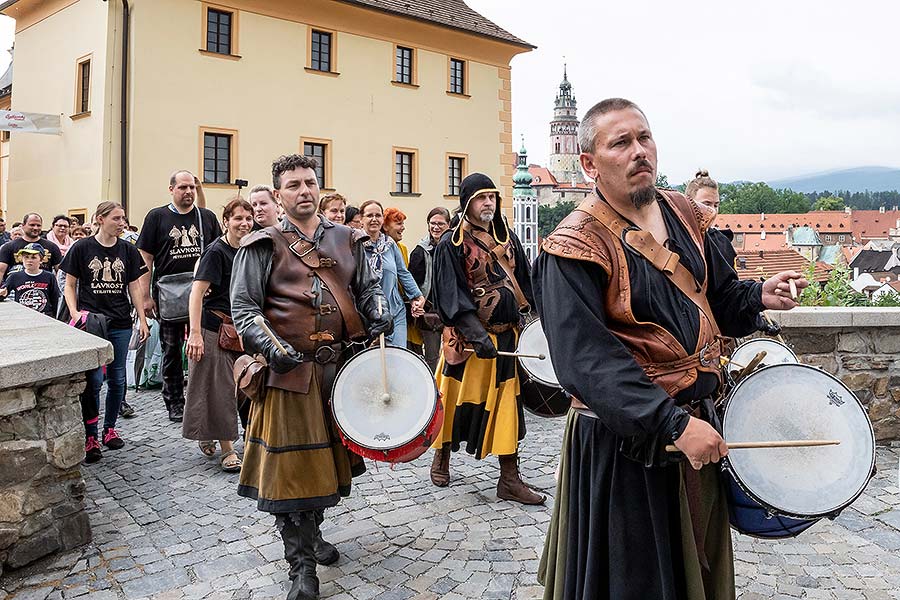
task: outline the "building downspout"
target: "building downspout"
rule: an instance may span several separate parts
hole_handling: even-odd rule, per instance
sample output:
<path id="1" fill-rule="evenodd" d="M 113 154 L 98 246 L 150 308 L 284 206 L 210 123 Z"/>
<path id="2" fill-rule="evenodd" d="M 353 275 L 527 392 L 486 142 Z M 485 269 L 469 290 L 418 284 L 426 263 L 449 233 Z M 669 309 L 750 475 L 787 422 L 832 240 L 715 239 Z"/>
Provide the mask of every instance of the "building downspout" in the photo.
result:
<path id="1" fill-rule="evenodd" d="M 121 147 L 120 156 L 121 162 L 120 166 L 121 188 L 121 205 L 128 216 L 128 78 L 129 66 L 130 8 L 128 0 L 122 0 L 123 8 L 122 68 L 121 85 Z"/>

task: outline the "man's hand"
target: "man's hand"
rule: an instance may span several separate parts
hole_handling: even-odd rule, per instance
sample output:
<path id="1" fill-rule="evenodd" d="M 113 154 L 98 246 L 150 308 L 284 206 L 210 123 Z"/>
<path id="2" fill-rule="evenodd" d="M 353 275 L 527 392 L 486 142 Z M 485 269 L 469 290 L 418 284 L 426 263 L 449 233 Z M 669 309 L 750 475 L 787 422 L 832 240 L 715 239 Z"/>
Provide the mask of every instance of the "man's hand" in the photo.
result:
<path id="1" fill-rule="evenodd" d="M 145 319 L 141 319 L 139 326 L 139 338 L 141 343 L 145 343 L 150 336 L 150 332 L 148 324 Z"/>
<path id="2" fill-rule="evenodd" d="M 485 340 L 471 343 L 477 357 L 483 359 L 493 359 L 498 356 L 496 348 L 494 344 L 488 336 Z"/>
<path id="3" fill-rule="evenodd" d="M 393 318 L 389 312 L 385 311 L 375 320 L 372 323 L 369 330 L 369 335 L 373 338 L 377 339 L 382 333 L 389 334 L 393 331 Z"/>
<path id="4" fill-rule="evenodd" d="M 766 308 L 777 310 L 789 310 L 799 305 L 799 294 L 809 283 L 802 274 L 795 271 L 786 271 L 777 274 L 764 282 L 762 290 L 762 302 Z M 797 292 L 798 298 L 792 298 L 791 281 L 792 279 Z"/>
<path id="5" fill-rule="evenodd" d="M 144 305 L 145 313 L 148 318 L 154 318 L 154 319 L 158 317 L 157 310 L 157 306 L 155 302 L 151 296 L 146 296 L 144 300 Z"/>
<path id="6" fill-rule="evenodd" d="M 419 317 L 424 315 L 424 311 L 425 299 L 423 296 L 419 296 L 411 301 L 411 313 L 413 317 Z"/>
<path id="7" fill-rule="evenodd" d="M 724 440 L 710 424 L 698 418 L 690 417 L 688 424 L 684 431 L 674 444 L 686 457 L 695 470 L 700 470 L 702 466 L 711 462 L 716 463 L 728 454 L 728 449 Z"/>
<path id="8" fill-rule="evenodd" d="M 0 288 L 0 298 L 4 298 L 7 296 L 8 292 L 7 288 L 3 287 L 4 288 Z"/>
<path id="9" fill-rule="evenodd" d="M 292 346 L 285 342 L 283 345 L 288 354 L 283 354 L 277 348 L 273 348 L 272 355 L 267 357 L 268 364 L 275 372 L 280 374 L 287 373 L 302 363 L 300 356 Z"/>

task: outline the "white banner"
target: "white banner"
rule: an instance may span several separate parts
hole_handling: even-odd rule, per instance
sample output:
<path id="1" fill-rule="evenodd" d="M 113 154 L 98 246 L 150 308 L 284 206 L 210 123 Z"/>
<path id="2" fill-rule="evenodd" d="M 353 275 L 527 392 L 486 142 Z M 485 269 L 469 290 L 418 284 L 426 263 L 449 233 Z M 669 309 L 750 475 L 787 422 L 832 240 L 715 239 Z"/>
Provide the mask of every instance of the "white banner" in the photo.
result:
<path id="1" fill-rule="evenodd" d="M 44 134 L 57 135 L 61 135 L 60 122 L 60 116 L 47 114 L 19 112 L 18 111 L 0 110 L 0 130 L 26 132 Z"/>

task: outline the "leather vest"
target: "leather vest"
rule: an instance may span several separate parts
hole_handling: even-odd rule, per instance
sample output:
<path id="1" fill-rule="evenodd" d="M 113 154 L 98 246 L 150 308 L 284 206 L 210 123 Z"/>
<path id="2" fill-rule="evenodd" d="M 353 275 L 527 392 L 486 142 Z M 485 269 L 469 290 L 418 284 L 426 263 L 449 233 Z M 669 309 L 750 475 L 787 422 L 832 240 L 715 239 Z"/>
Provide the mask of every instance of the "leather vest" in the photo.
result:
<path id="1" fill-rule="evenodd" d="M 482 324 L 486 326 L 491 322 L 491 318 L 501 298 L 501 289 L 506 288 L 517 300 L 520 295 L 496 257 L 492 251 L 499 245 L 492 234 L 471 224 L 464 220 L 461 226 L 463 230 L 462 244 L 465 263 L 465 272 L 468 286 L 477 309 L 477 315 Z M 515 271 L 515 254 L 512 242 L 510 239 L 505 245 L 505 256 L 511 270 Z"/>
<path id="2" fill-rule="evenodd" d="M 603 302 L 607 327 L 630 351 L 652 381 L 662 387 L 672 397 L 697 381 L 698 369 L 720 376 L 719 357 L 721 352 L 718 325 L 697 308 L 700 326 L 696 349 L 689 355 L 669 331 L 654 323 L 637 321 L 631 309 L 631 292 L 629 271 L 622 241 L 616 237 L 594 217 L 576 207 L 542 243 L 542 250 L 559 257 L 592 262 L 602 267 L 608 277 L 608 286 Z M 703 242 L 705 213 L 680 193 L 660 190 L 663 199 L 671 208 L 690 235 L 705 261 Z M 595 190 L 584 202 L 600 200 Z M 702 290 L 705 295 L 708 277 L 704 281 Z"/>
<path id="3" fill-rule="evenodd" d="M 300 353 L 315 353 L 320 357 L 336 360 L 340 352 L 342 340 L 349 337 L 345 323 L 348 318 L 338 307 L 338 301 L 323 279 L 322 270 L 327 269 L 332 272 L 325 277 L 338 283 L 352 299 L 350 288 L 355 272 L 356 260 L 352 252 L 352 243 L 360 237 L 352 229 L 342 226 L 326 227 L 317 248 L 292 231 L 282 231 L 278 225 L 254 232 L 242 245 L 252 244 L 261 239 L 270 239 L 273 244 L 272 264 L 267 284 L 263 314 L 276 333 Z M 301 393 L 307 393 L 316 362 L 309 361 L 284 374 L 279 374 L 270 369 L 267 381 L 268 386 Z M 348 315 L 359 323 L 359 314 Z M 332 351 L 325 347 L 331 347 L 337 354 L 332 355 Z"/>

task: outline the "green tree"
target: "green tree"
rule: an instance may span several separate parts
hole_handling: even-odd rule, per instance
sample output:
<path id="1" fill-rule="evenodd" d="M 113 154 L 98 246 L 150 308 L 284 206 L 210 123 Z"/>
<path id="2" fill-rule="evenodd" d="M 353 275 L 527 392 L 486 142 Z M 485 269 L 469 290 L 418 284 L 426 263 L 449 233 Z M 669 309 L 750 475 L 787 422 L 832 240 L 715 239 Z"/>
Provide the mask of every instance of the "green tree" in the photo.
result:
<path id="1" fill-rule="evenodd" d="M 886 293 L 879 296 L 870 303 L 871 306 L 880 307 L 896 307 L 900 306 L 900 293 L 893 291 Z"/>
<path id="2" fill-rule="evenodd" d="M 817 211 L 834 211 L 843 210 L 845 207 L 845 202 L 842 197 L 828 196 L 818 198 L 812 206 L 812 210 Z"/>
<path id="3" fill-rule="evenodd" d="M 851 307 L 868 306 L 869 302 L 865 295 L 854 290 L 850 284 L 850 275 L 849 266 L 838 264 L 829 275 L 828 281 L 822 286 L 813 280 L 814 263 L 811 263 L 805 272 L 805 276 L 811 283 L 800 295 L 800 304 L 804 306 L 836 306 Z"/>
<path id="4" fill-rule="evenodd" d="M 728 214 L 778 213 L 804 213 L 809 211 L 810 201 L 806 195 L 787 189 L 775 190 L 763 182 L 743 182 L 745 183 L 724 184 L 720 186 L 720 195 L 721 199 L 720 212 Z"/>
<path id="5" fill-rule="evenodd" d="M 669 188 L 671 187 L 669 183 L 666 175 L 662 173 L 658 173 L 656 183 L 656 187 Z"/>
<path id="6" fill-rule="evenodd" d="M 539 206 L 538 211 L 538 221 L 539 235 L 542 237 L 549 235 L 562 219 L 575 209 L 576 205 L 575 201 L 561 201 L 556 204 L 551 206 Z"/>

